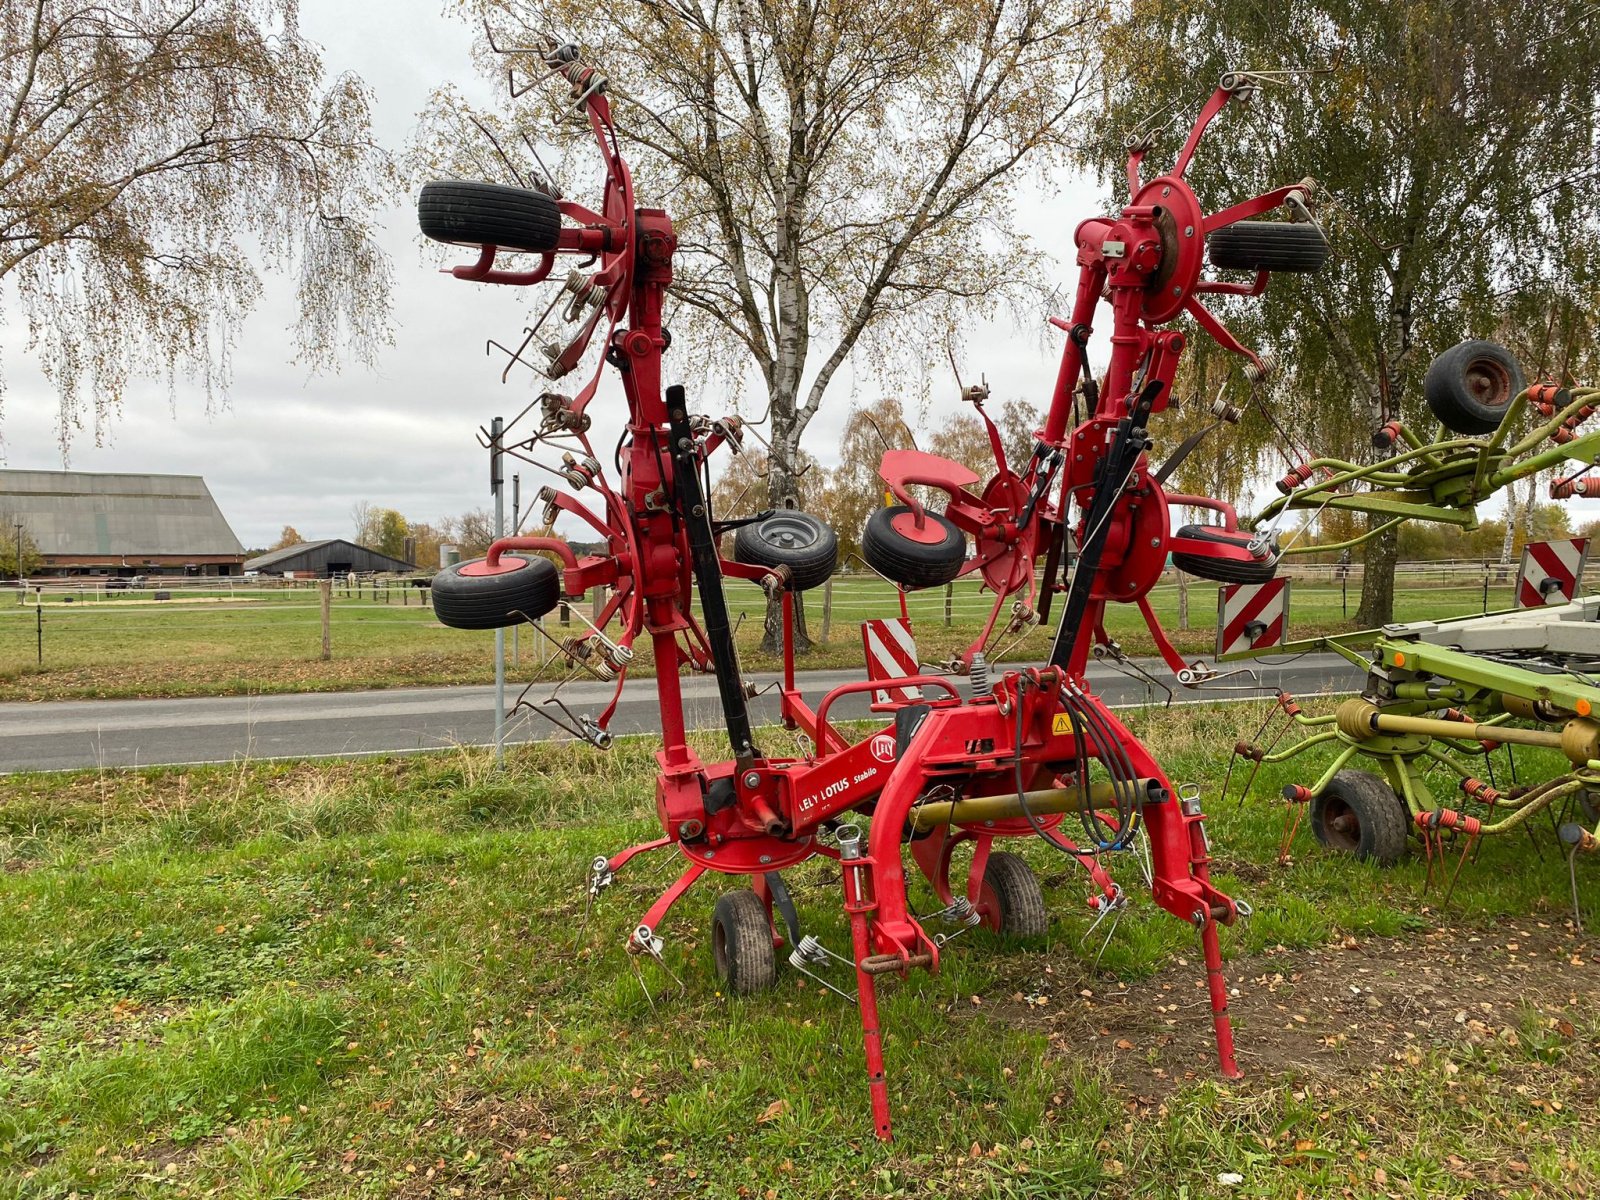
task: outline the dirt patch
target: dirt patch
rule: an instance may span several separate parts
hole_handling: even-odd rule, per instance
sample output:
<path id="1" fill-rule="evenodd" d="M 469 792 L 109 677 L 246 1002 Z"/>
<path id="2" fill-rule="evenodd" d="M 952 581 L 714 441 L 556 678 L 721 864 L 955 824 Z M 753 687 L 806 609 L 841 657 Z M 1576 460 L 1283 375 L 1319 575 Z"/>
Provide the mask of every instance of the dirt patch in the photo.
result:
<path id="1" fill-rule="evenodd" d="M 533 1097 L 518 1095 L 502 1096 L 470 1091 L 450 1097 L 415 1133 L 420 1148 L 435 1144 L 442 1133 L 473 1149 L 466 1157 L 420 1154 L 401 1168 L 406 1177 L 395 1186 L 394 1196 L 405 1198 L 435 1196 L 448 1189 L 455 1195 L 494 1196 L 537 1192 L 542 1185 L 512 1164 L 520 1151 L 548 1144 L 561 1134 L 557 1120 Z"/>
<path id="2" fill-rule="evenodd" d="M 1399 938 L 1344 939 L 1312 950 L 1279 950 L 1234 960 L 1226 968 L 1239 1063 L 1247 1079 L 1366 1077 L 1379 1064 L 1405 1063 L 1421 1052 L 1439 1048 L 1464 1049 L 1495 1042 L 1518 1047 L 1530 1036 L 1569 1041 L 1591 1016 L 1587 1009 L 1600 986 L 1600 940 L 1566 927 L 1525 918 L 1482 931 L 1446 929 Z M 1086 1042 L 1105 1063 L 1116 1089 L 1143 1102 L 1162 1098 L 1187 1081 L 1216 1078 L 1216 1054 L 1202 964 L 1197 955 L 1180 959 L 1149 980 L 1124 985 L 1087 977 L 1073 959 L 1050 963 L 1054 986 L 982 1006 L 988 1017 L 1045 1029 L 1050 1040 L 1081 1054 Z"/>

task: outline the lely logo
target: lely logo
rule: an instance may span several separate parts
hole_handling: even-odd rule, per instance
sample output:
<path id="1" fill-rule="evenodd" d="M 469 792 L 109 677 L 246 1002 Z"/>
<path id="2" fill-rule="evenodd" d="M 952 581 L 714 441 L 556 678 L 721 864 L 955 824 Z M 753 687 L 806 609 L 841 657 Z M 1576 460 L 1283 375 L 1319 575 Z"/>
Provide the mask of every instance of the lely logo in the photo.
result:
<path id="1" fill-rule="evenodd" d="M 893 763 L 896 759 L 896 745 L 894 737 L 888 734 L 878 734 L 871 739 L 870 752 L 875 759 L 883 763 Z"/>

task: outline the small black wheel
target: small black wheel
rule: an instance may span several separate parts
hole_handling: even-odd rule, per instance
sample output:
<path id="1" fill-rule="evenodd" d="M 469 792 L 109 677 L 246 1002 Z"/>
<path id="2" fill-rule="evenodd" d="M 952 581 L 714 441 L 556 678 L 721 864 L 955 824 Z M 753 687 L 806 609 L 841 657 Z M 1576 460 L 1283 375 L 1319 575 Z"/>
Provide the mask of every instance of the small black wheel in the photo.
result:
<path id="1" fill-rule="evenodd" d="M 541 617 L 555 608 L 560 596 L 560 573 L 547 559 L 505 555 L 499 559 L 500 570 L 489 574 L 485 558 L 451 565 L 440 571 L 432 580 L 431 593 L 435 614 L 441 623 L 454 628 L 479 630 L 501 628 Z"/>
<path id="2" fill-rule="evenodd" d="M 555 200 L 543 193 L 518 187 L 483 182 L 450 180 L 425 183 L 417 203 L 420 229 L 430 240 L 463 245 L 491 245 L 508 250 L 544 253 L 556 249 L 562 218 Z"/>
<path id="3" fill-rule="evenodd" d="M 1386 866 L 1393 866 L 1405 853 L 1408 828 L 1407 810 L 1395 792 L 1383 778 L 1367 772 L 1344 770 L 1337 773 L 1324 791 L 1312 800 L 1309 820 L 1313 834 L 1322 846 Z"/>
<path id="4" fill-rule="evenodd" d="M 1225 558 L 1175 552 L 1171 556 L 1174 567 L 1186 573 L 1201 578 L 1229 584 L 1258 584 L 1274 579 L 1278 560 L 1275 554 L 1263 559 Z M 1253 539 L 1249 533 L 1232 532 L 1216 526 L 1186 525 L 1176 531 L 1174 536 L 1246 548 Z"/>
<path id="5" fill-rule="evenodd" d="M 815 516 L 796 510 L 780 510 L 763 519 L 738 527 L 734 539 L 734 560 L 744 564 L 767 567 L 788 567 L 793 591 L 805 591 L 821 585 L 833 575 L 837 564 L 838 550 L 837 536 L 830 526 Z"/>
<path id="6" fill-rule="evenodd" d="M 1048 930 L 1048 918 L 1041 889 L 1036 876 L 1023 858 L 1008 852 L 996 852 L 991 854 L 986 864 L 980 896 L 984 909 L 984 926 L 1007 937 L 1039 937 Z"/>
<path id="7" fill-rule="evenodd" d="M 1328 246 L 1321 232 L 1312 224 L 1269 221 L 1241 221 L 1216 230 L 1207 237 L 1208 256 L 1212 265 L 1220 269 L 1280 272 L 1313 273 L 1322 269 L 1328 256 Z"/>
<path id="8" fill-rule="evenodd" d="M 907 588 L 923 588 L 941 585 L 957 578 L 965 562 L 967 549 L 965 535 L 942 514 L 926 511 L 924 529 L 917 531 L 910 507 L 896 505 L 875 510 L 869 518 L 862 535 L 862 556 L 871 567 L 890 580 Z"/>
<path id="9" fill-rule="evenodd" d="M 1482 435 L 1494 432 L 1500 425 L 1512 401 L 1526 386 L 1520 366 L 1512 353 L 1500 344 L 1482 340 L 1468 340 L 1441 353 L 1430 365 L 1423 382 L 1424 397 L 1436 417 L 1452 432 L 1467 435 Z"/>
<path id="10" fill-rule="evenodd" d="M 741 889 L 723 894 L 716 903 L 713 916 L 712 947 L 716 973 L 729 993 L 743 995 L 753 994 L 771 987 L 776 982 L 776 968 L 772 929 L 764 903 L 752 890 Z"/>

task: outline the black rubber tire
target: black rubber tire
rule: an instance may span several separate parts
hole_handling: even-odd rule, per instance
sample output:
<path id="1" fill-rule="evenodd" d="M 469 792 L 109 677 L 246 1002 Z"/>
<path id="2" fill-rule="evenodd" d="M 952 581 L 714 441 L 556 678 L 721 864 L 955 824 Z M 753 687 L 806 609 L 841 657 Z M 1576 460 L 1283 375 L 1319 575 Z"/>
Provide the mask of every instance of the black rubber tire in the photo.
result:
<path id="1" fill-rule="evenodd" d="M 1320 231 L 1312 224 L 1275 221 L 1242 221 L 1216 230 L 1206 238 L 1208 255 L 1211 265 L 1219 269 L 1303 273 L 1314 273 L 1322 268 L 1328 257 L 1328 246 Z"/>
<path id="2" fill-rule="evenodd" d="M 545 559 L 503 554 L 500 561 L 522 563 L 518 569 L 498 575 L 477 576 L 461 574 L 461 570 L 472 563 L 453 564 L 434 575 L 431 586 L 432 603 L 437 620 L 452 628 L 477 630 L 501 628 L 542 617 L 556 607 L 560 597 L 560 574 L 552 563 Z"/>
<path id="3" fill-rule="evenodd" d="M 1358 858 L 1385 867 L 1395 865 L 1406 851 L 1409 822 L 1406 807 L 1385 779 L 1367 772 L 1343 770 L 1337 773 L 1324 791 L 1312 800 L 1309 822 L 1316 840 L 1325 848 L 1354 855 Z"/>
<path id="4" fill-rule="evenodd" d="M 792 590 L 806 591 L 825 583 L 835 572 L 838 556 L 838 542 L 836 532 L 818 517 L 796 510 L 780 510 L 765 518 L 737 528 L 734 538 L 734 560 L 748 565 L 789 568 Z"/>
<path id="5" fill-rule="evenodd" d="M 907 507 L 898 505 L 876 509 L 867 521 L 862 538 L 862 556 L 871 567 L 890 580 L 908 588 L 923 588 L 941 585 L 957 578 L 966 560 L 967 543 L 963 533 L 941 513 L 927 512 L 927 519 L 943 529 L 945 536 L 941 542 L 925 544 L 903 537 L 892 526 L 893 517 L 912 511 Z"/>
<path id="6" fill-rule="evenodd" d="M 1483 340 L 1468 340 L 1439 354 L 1429 366 L 1423 382 L 1424 397 L 1436 417 L 1452 432 L 1473 436 L 1493 433 L 1500 425 L 1512 401 L 1527 386 L 1519 364 L 1511 352 L 1499 344 Z"/>
<path id="7" fill-rule="evenodd" d="M 771 988 L 776 980 L 776 963 L 771 924 L 764 904 L 752 890 L 742 889 L 723 894 L 716 903 L 713 916 L 712 947 L 715 971 L 729 994 L 749 995 Z"/>
<path id="8" fill-rule="evenodd" d="M 1278 560 L 1274 558 L 1245 562 L 1174 552 L 1171 557 L 1174 567 L 1186 573 L 1201 578 L 1228 584 L 1257 584 L 1270 581 L 1275 577 Z M 1236 544 L 1237 537 L 1215 527 L 1199 525 L 1186 525 L 1178 529 L 1175 535 L 1203 541 Z"/>
<path id="9" fill-rule="evenodd" d="M 485 182 L 450 180 L 424 184 L 417 205 L 420 230 L 430 239 L 455 245 L 492 245 L 503 249 L 543 253 L 556 249 L 561 223 L 561 212 L 552 198 L 534 190 Z"/>
<path id="10" fill-rule="evenodd" d="M 998 910 L 998 931 L 1002 936 L 1023 938 L 1044 936 L 1048 928 L 1048 915 L 1039 883 L 1033 871 L 1020 856 L 1007 852 L 995 852 L 990 855 L 985 867 L 984 882 L 986 892 L 991 895 Z"/>

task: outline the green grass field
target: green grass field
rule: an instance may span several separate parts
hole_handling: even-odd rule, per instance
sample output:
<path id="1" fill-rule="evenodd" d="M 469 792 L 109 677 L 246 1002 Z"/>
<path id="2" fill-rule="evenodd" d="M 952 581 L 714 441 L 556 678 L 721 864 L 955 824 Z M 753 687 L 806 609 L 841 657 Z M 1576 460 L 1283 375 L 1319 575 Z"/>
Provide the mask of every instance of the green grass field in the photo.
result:
<path id="1" fill-rule="evenodd" d="M 43 609 L 43 666 L 38 665 L 38 614 L 32 606 L 0 605 L 0 700 L 239 694 L 490 682 L 493 668 L 493 635 L 444 629 L 414 595 L 395 589 L 387 604 L 373 598 L 337 595 L 333 604 L 330 663 L 320 661 L 321 619 L 314 591 L 244 591 L 203 600 L 179 592 L 171 602 L 155 603 L 139 593 L 117 593 L 118 599 L 67 604 L 49 597 Z M 893 588 L 877 578 L 841 578 L 834 583 L 828 639 L 802 658 L 803 668 L 861 666 L 860 621 L 899 613 Z M 952 591 L 949 627 L 943 591 L 915 593 L 909 603 L 924 661 L 943 661 L 977 637 L 993 599 L 965 580 Z M 1485 598 L 1480 583 L 1445 583 L 1442 578 L 1404 578 L 1396 594 L 1398 620 L 1481 612 Z M 1195 582 L 1189 587 L 1190 631 L 1178 630 L 1176 584 L 1162 584 L 1151 597 L 1161 619 L 1186 654 L 1213 654 L 1217 586 Z M 1290 635 L 1300 637 L 1349 629 L 1341 593 L 1334 587 L 1301 583 L 1294 589 Z M 764 605 L 756 586 L 731 581 L 728 588 L 743 663 L 749 671 L 775 671 L 781 659 L 760 652 Z M 1108 614 L 1109 630 L 1131 654 L 1153 654 L 1153 644 L 1135 607 L 1116 604 Z M 518 632 L 513 678 L 527 678 L 550 647 L 533 630 Z M 1008 639 L 1012 659 L 1043 655 L 1051 632 L 1037 627 L 1022 640 Z M 805 598 L 811 634 L 821 639 L 823 601 L 820 589 Z M 1510 585 L 1490 588 L 1490 607 L 1510 605 Z M 553 615 L 545 624 L 558 639 L 583 629 L 580 621 L 563 630 Z M 647 642 L 642 641 L 635 672 L 651 669 Z M 1352 615 L 1359 597 L 1354 587 L 1348 601 Z"/>
<path id="2" fill-rule="evenodd" d="M 1095 970 L 1081 872 L 1031 839 L 1022 849 L 1044 879 L 1053 917 L 1047 937 L 1019 946 L 971 932 L 946 951 L 944 972 L 882 987 L 896 1145 L 871 1141 L 855 1011 L 785 969 L 776 992 L 743 1000 L 718 994 L 705 936 L 718 879 L 689 894 L 664 930 L 671 977 L 651 964 L 637 977 L 620 943 L 674 870 L 671 858 L 633 862 L 583 927 L 582 879 L 588 858 L 653 834 L 651 743 L 629 739 L 605 755 L 566 745 L 518 750 L 500 774 L 477 752 L 382 760 L 4 778 L 0 798 L 0 1196 L 993 1197 L 1580 1197 L 1600 1189 L 1596 1107 L 1600 1036 L 1593 940 L 1569 927 L 1565 861 L 1521 836 L 1485 846 L 1444 912 L 1418 857 L 1389 872 L 1318 854 L 1302 831 L 1292 863 L 1274 865 L 1283 819 L 1274 800 L 1218 803 L 1223 746 L 1257 724 L 1259 708 L 1134 713 L 1131 721 L 1181 779 L 1204 785 L 1221 883 L 1256 906 L 1255 919 L 1224 935 L 1245 1080 L 1215 1077 L 1194 934 L 1143 899 L 1132 862 L 1114 865 L 1137 899 Z M 835 869 L 820 860 L 790 873 L 806 927 L 836 949 L 845 946 Z M 1260 781 L 1267 798 L 1291 776 L 1281 769 Z M 1594 864 L 1579 863 L 1580 886 L 1594 896 Z M 915 911 L 936 906 L 919 887 Z"/>

